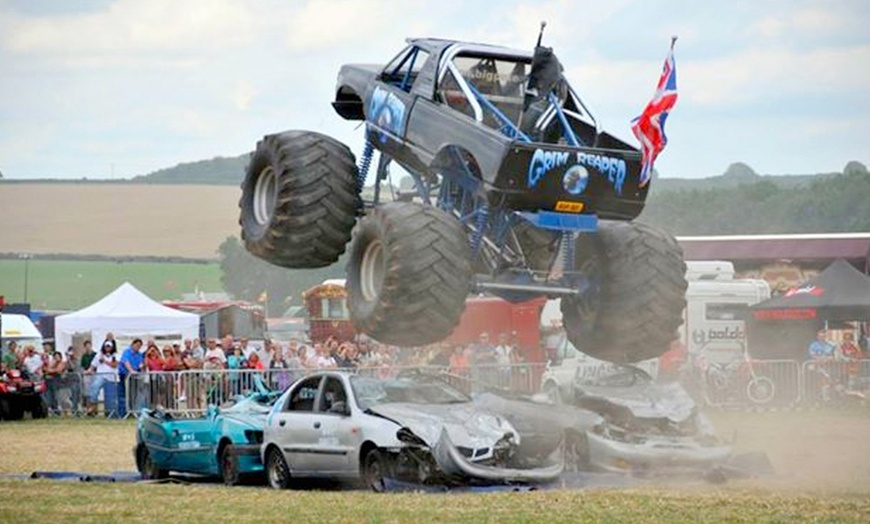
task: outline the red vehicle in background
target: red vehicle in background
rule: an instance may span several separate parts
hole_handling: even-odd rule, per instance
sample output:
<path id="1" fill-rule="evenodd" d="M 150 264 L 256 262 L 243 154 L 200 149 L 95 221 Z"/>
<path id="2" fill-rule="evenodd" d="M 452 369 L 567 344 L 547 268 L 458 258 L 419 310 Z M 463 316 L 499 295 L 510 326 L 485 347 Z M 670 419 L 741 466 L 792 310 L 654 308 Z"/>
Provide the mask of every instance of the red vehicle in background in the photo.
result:
<path id="1" fill-rule="evenodd" d="M 30 412 L 33 419 L 46 418 L 48 409 L 42 395 L 46 390 L 46 384 L 41 378 L 31 379 L 23 371 L 16 369 L 4 370 L 0 378 L 0 418 L 7 420 L 17 420 L 23 417 L 24 412 Z"/>
<path id="2" fill-rule="evenodd" d="M 312 342 L 323 342 L 330 337 L 340 340 L 351 340 L 357 335 L 351 321 L 346 301 L 347 295 L 343 279 L 330 279 L 305 291 L 303 295 L 303 301 L 308 313 L 309 337 Z"/>
<path id="3" fill-rule="evenodd" d="M 487 332 L 494 342 L 500 334 L 508 334 L 516 346 L 520 360 L 530 363 L 544 363 L 547 359 L 540 342 L 540 313 L 547 299 L 539 298 L 519 303 L 512 303 L 497 297 L 478 296 L 468 298 L 460 322 L 445 342 L 452 345 L 463 345 L 477 342 L 481 333 Z M 312 342 L 322 342 L 331 337 L 340 340 L 352 340 L 357 334 L 351 322 L 346 302 L 347 296 L 343 279 L 331 279 L 311 288 L 303 293 L 303 301 L 308 312 L 309 336 Z"/>
<path id="4" fill-rule="evenodd" d="M 494 342 L 500 334 L 508 334 L 519 353 L 520 360 L 529 363 L 545 363 L 547 358 L 541 346 L 540 316 L 547 299 L 541 297 L 518 303 L 512 303 L 497 297 L 478 296 L 467 298 L 465 306 L 465 310 L 460 318 L 460 322 L 445 342 L 452 344 L 463 344 L 476 343 L 482 333 L 488 333 Z"/>

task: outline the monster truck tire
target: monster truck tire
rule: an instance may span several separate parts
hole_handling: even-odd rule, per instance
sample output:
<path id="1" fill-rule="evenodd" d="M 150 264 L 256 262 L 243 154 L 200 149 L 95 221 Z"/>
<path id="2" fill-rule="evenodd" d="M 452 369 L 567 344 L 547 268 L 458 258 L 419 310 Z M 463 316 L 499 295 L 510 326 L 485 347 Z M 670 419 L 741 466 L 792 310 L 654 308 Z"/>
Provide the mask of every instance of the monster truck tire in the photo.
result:
<path id="1" fill-rule="evenodd" d="M 642 223 L 602 221 L 598 233 L 589 235 L 581 235 L 577 243 L 575 263 L 583 270 L 592 274 L 592 293 L 584 297 L 570 297 L 562 300 L 563 321 L 568 338 L 579 350 L 595 358 L 618 363 L 630 363 L 661 356 L 677 336 L 677 330 L 681 323 L 687 285 L 682 252 L 674 237 Z"/>
<path id="2" fill-rule="evenodd" d="M 459 321 L 471 283 L 471 254 L 467 237 L 458 221 L 440 209 L 415 203 L 393 202 L 372 209 L 357 225 L 347 267 L 347 291 L 351 319 L 358 330 L 383 343 L 407 346 L 420 346 L 439 341 L 449 335 Z"/>
<path id="3" fill-rule="evenodd" d="M 258 143 L 247 168 L 239 204 L 241 233 L 246 249 L 254 255 L 275 265 L 291 268 L 314 268 L 327 266 L 335 262 L 344 251 L 361 205 L 357 187 L 355 160 L 350 149 L 336 140 L 321 134 L 305 131 L 289 131 L 280 134 L 268 135 Z"/>

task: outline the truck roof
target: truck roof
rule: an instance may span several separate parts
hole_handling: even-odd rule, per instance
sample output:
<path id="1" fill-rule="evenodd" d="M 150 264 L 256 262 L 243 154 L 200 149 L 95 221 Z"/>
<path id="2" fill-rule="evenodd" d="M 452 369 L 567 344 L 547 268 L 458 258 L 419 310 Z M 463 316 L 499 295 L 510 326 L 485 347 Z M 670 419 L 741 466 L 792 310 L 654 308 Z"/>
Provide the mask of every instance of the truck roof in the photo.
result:
<path id="1" fill-rule="evenodd" d="M 438 53 L 451 46 L 457 45 L 462 51 L 466 51 L 477 54 L 505 56 L 531 60 L 533 56 L 533 51 L 510 48 L 496 45 L 435 38 L 407 38 L 407 42 L 433 54 Z"/>

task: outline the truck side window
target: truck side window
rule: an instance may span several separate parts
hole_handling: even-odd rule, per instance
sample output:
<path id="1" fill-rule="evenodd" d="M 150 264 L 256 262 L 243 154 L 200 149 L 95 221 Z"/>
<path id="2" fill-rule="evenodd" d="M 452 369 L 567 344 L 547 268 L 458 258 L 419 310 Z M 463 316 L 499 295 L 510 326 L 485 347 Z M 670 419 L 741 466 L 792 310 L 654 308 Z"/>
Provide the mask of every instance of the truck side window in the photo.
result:
<path id="1" fill-rule="evenodd" d="M 417 47 L 412 46 L 400 54 L 386 66 L 382 75 L 382 80 L 395 86 L 400 88 L 406 92 L 410 92 L 416 78 L 429 56 L 428 52 Z"/>
<path id="2" fill-rule="evenodd" d="M 475 117 L 473 109 L 452 72 L 448 69 L 438 87 L 437 93 L 440 100 L 451 108 L 472 118 Z"/>

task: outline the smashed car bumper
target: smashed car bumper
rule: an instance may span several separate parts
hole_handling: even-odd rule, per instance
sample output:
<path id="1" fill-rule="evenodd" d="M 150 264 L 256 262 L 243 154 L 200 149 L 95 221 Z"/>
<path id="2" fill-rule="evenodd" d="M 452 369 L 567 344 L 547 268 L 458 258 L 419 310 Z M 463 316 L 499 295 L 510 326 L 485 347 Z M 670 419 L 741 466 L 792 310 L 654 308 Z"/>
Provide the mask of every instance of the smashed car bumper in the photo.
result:
<path id="1" fill-rule="evenodd" d="M 731 449 L 727 446 L 703 446 L 691 440 L 683 438 L 651 438 L 642 443 L 632 443 L 617 441 L 589 431 L 587 435 L 589 450 L 589 460 L 592 467 L 596 469 L 613 472 L 652 471 L 672 471 L 691 469 L 705 469 L 726 461 L 731 454 Z"/>
<path id="2" fill-rule="evenodd" d="M 432 449 L 432 454 L 441 470 L 448 475 L 461 477 L 493 483 L 527 483 L 534 484 L 554 481 L 564 472 L 564 453 L 561 445 L 557 451 L 553 465 L 539 468 L 525 469 L 491 466 L 470 462 L 463 455 L 452 442 L 446 430 L 442 431 L 438 442 Z"/>

